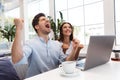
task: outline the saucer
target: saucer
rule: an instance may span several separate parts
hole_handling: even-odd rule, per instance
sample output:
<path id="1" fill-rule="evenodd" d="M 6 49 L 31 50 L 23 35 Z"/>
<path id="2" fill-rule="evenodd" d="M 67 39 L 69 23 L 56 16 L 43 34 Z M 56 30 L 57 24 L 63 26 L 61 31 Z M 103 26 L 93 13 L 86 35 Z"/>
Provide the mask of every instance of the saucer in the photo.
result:
<path id="1" fill-rule="evenodd" d="M 66 73 L 63 71 L 62 71 L 59 73 L 63 76 L 70 77 L 78 76 L 80 73 L 81 72 L 77 69 L 76 68 L 74 72 L 70 74 Z"/>

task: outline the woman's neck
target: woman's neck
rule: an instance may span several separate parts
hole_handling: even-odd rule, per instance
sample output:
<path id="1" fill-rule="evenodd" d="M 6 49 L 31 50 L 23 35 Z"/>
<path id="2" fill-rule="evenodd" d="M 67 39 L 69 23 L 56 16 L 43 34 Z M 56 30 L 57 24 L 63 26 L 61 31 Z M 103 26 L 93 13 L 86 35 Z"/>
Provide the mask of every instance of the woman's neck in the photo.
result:
<path id="1" fill-rule="evenodd" d="M 64 37 L 63 43 L 66 44 L 70 45 L 68 44 L 70 44 L 70 40 L 69 37 Z"/>

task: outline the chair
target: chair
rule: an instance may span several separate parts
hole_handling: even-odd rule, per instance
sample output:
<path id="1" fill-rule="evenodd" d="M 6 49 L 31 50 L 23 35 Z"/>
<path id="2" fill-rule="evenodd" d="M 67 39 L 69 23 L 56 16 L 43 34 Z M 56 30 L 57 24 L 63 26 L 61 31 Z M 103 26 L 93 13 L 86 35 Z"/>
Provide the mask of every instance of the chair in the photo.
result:
<path id="1" fill-rule="evenodd" d="M 0 80 L 20 80 L 11 62 L 10 63 L 10 59 L 6 58 L 0 58 Z"/>

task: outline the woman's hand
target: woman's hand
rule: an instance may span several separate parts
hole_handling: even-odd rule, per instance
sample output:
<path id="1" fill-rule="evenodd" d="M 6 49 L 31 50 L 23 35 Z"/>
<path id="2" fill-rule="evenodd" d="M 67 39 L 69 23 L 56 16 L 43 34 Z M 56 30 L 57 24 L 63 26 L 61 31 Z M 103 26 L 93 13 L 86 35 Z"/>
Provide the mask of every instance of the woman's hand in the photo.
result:
<path id="1" fill-rule="evenodd" d="M 79 47 L 80 43 L 81 42 L 77 39 L 73 39 L 72 44 L 74 50 Z"/>
<path id="2" fill-rule="evenodd" d="M 74 59 L 76 60 L 78 58 L 80 50 L 84 47 L 81 43 L 80 45 L 80 41 L 76 39 L 74 39 L 73 42 L 73 48 L 75 52 Z"/>
<path id="3" fill-rule="evenodd" d="M 83 44 L 80 44 L 78 48 L 82 49 L 83 48 L 84 48 Z"/>
<path id="4" fill-rule="evenodd" d="M 80 45 L 80 41 L 77 39 L 73 39 L 72 43 L 73 47 L 73 49 L 79 48 L 82 49 L 84 47 L 81 43 Z"/>

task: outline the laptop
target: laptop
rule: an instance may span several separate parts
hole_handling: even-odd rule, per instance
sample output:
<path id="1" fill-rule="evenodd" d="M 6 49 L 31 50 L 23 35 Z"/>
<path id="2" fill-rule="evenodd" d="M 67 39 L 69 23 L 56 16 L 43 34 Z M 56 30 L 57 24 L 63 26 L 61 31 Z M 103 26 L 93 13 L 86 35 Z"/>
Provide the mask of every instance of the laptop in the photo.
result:
<path id="1" fill-rule="evenodd" d="M 96 67 L 96 66 L 104 64 L 108 62 L 110 58 L 114 42 L 115 36 L 111 35 L 105 35 L 103 36 L 90 36 L 90 39 L 87 51 L 86 58 L 82 60 L 78 60 L 77 62 L 77 66 L 76 64 L 77 68 L 78 68 L 82 70 L 87 70 L 91 68 Z"/>

